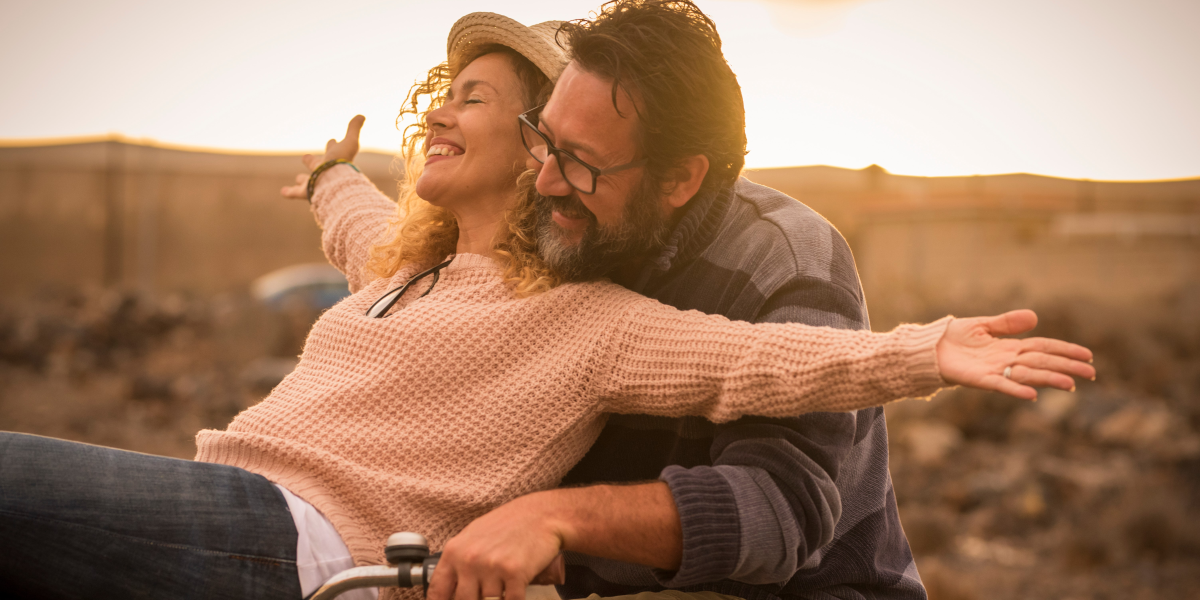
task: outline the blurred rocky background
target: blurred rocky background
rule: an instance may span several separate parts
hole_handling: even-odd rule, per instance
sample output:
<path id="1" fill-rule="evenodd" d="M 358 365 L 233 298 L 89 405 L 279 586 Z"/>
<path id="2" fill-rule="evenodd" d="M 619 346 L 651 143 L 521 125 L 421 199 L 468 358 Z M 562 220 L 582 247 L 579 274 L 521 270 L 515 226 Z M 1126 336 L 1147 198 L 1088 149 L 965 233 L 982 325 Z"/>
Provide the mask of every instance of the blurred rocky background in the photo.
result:
<path id="1" fill-rule="evenodd" d="M 1195 598 L 1200 584 L 1200 448 L 1200 290 L 1193 288 L 1190 294 L 1164 306 L 1143 306 L 1160 319 L 1151 326 L 1126 326 L 1121 315 L 1083 304 L 1041 306 L 1038 333 L 1066 338 L 1089 346 L 1096 352 L 1097 382 L 1081 382 L 1076 393 L 1042 390 L 1036 403 L 1015 402 L 999 395 L 960 389 L 944 392 L 929 402 L 908 400 L 888 407 L 892 475 L 903 523 L 932 599 L 1037 598 L 1121 599 L 1126 598 Z"/>
<path id="2" fill-rule="evenodd" d="M 876 331 L 904 322 L 1032 307 L 1042 316 L 1037 332 L 1091 346 L 1100 376 L 1073 394 L 1044 390 L 1036 404 L 962 390 L 888 406 L 893 475 L 900 515 L 933 600 L 1189 598 L 1200 589 L 1200 323 L 1200 180 L 1140 183 L 1074 181 L 1026 175 L 944 178 L 896 177 L 877 167 L 857 170 L 808 167 L 748 172 L 748 177 L 797 197 L 833 220 L 854 248 Z M 309 326 L 329 301 L 330 278 L 320 270 L 319 234 L 305 204 L 277 196 L 300 166 L 296 156 L 224 155 L 101 140 L 88 143 L 0 148 L 0 428 L 185 458 L 193 456 L 196 430 L 223 427 L 237 412 L 257 402 L 293 368 Z M 358 162 L 382 190 L 395 194 L 390 156 L 364 154 Z"/>

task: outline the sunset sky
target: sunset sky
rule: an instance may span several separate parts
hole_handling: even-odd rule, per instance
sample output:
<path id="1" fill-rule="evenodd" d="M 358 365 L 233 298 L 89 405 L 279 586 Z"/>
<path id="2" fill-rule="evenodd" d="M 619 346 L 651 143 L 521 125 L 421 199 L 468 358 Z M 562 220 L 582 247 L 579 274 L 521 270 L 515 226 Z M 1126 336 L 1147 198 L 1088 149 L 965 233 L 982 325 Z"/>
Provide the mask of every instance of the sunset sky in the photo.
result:
<path id="1" fill-rule="evenodd" d="M 854 168 L 876 163 L 897 174 L 950 175 L 1019 172 L 1097 179 L 1156 179 L 1200 176 L 1200 2 L 1193 0 L 747 0 L 697 0 L 716 22 L 746 99 L 750 167 L 823 164 Z M 345 122 L 356 113 L 367 115 L 363 146 L 391 153 L 401 144 L 394 117 L 412 81 L 444 58 L 446 36 L 455 19 L 471 11 L 498 11 L 525 23 L 585 16 L 600 0 L 410 2 L 401 0 L 337 3 L 310 1 L 211 0 L 203 3 L 121 0 L 94 2 L 47 1 L 6 4 L 0 27 L 0 141 L 117 134 L 169 144 L 256 151 L 311 150 L 344 131 Z"/>

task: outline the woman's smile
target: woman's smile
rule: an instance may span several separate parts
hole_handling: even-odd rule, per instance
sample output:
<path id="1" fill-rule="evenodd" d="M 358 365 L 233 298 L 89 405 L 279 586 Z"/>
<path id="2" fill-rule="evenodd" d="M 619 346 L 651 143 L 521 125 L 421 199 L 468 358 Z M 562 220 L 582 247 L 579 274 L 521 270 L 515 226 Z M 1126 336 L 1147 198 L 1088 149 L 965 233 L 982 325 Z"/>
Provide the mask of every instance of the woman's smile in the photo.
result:
<path id="1" fill-rule="evenodd" d="M 426 153 L 426 166 L 462 155 L 466 152 L 460 145 L 447 139 L 442 137 L 438 137 L 429 141 Z"/>

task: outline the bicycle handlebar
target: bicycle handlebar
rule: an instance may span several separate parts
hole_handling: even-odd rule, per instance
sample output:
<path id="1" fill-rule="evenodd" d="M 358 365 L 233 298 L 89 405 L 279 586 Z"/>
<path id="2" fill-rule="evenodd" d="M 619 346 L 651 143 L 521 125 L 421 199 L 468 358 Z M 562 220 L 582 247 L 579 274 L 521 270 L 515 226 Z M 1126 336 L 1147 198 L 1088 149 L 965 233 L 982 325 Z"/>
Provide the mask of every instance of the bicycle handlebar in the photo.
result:
<path id="1" fill-rule="evenodd" d="M 424 588 L 430 580 L 441 555 L 430 556 L 425 538 L 415 533 L 402 532 L 390 535 L 385 552 L 389 565 L 356 567 L 343 571 L 331 578 L 306 600 L 330 600 L 347 591 L 368 587 L 387 587 Z"/>

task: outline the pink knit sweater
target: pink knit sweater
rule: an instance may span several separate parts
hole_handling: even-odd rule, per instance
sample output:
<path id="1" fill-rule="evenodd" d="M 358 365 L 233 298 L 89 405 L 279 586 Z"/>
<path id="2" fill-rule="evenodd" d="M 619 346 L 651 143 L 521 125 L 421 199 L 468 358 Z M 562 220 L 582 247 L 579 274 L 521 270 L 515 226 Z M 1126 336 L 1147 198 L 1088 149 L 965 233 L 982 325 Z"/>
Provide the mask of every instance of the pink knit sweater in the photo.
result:
<path id="1" fill-rule="evenodd" d="M 204 430 L 197 435 L 198 460 L 242 467 L 286 487 L 327 515 L 359 564 L 380 564 L 385 537 L 399 530 L 426 534 L 435 550 L 472 520 L 516 496 L 553 487 L 593 443 L 609 413 L 641 413 L 668 416 L 699 415 L 720 423 L 747 414 L 782 417 L 812 411 L 844 411 L 932 393 L 945 384 L 937 370 L 935 348 L 948 320 L 924 326 L 903 326 L 888 334 L 793 325 L 751 325 L 693 311 L 682 312 L 609 283 L 570 284 L 530 298 L 516 299 L 501 281 L 499 268 L 486 256 L 458 254 L 428 296 L 409 292 L 386 319 L 363 316 L 380 295 L 405 282 L 416 270 L 406 267 L 390 278 L 371 281 L 361 273 L 370 244 L 382 235 L 395 206 L 365 179 L 346 167 L 334 167 L 322 177 L 313 203 L 328 258 L 348 275 L 354 293 L 322 316 L 312 328 L 297 368 L 262 402 L 238 415 L 225 431 Z"/>

